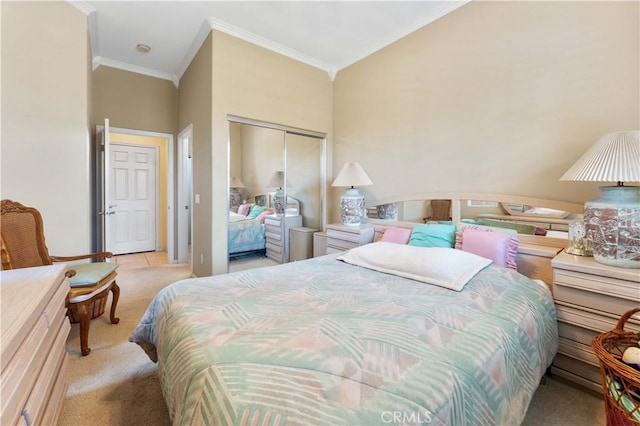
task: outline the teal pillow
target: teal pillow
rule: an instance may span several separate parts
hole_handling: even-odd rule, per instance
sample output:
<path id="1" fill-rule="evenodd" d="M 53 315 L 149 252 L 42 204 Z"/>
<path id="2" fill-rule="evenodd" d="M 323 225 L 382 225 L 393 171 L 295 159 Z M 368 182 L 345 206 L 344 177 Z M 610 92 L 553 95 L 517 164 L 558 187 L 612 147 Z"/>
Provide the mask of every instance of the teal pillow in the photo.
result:
<path id="1" fill-rule="evenodd" d="M 428 247 L 446 247 L 453 248 L 455 244 L 456 232 L 456 226 L 452 224 L 420 224 L 414 226 L 412 233 L 408 244 L 413 246 Z"/>
<path id="2" fill-rule="evenodd" d="M 253 205 L 247 217 L 247 218 L 252 219 L 253 219 L 259 216 L 262 212 L 266 210 L 266 206 Z"/>

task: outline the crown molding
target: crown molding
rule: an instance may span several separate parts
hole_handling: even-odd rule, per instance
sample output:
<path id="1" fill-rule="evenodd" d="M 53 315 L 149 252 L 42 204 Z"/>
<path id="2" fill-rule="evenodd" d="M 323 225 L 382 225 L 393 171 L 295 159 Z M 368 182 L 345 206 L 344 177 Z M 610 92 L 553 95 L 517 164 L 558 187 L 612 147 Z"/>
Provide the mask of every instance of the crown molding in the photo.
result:
<path id="1" fill-rule="evenodd" d="M 336 73 L 337 72 L 359 61 L 381 49 L 420 29 L 453 11 L 458 8 L 463 6 L 472 0 L 460 0 L 453 2 L 446 2 L 441 9 L 406 26 L 386 37 L 377 43 L 368 47 L 368 48 L 355 55 L 349 60 L 347 60 L 340 64 L 335 64 Z"/>
<path id="2" fill-rule="evenodd" d="M 325 62 L 304 54 L 296 50 L 288 48 L 282 45 L 235 26 L 215 18 L 208 18 L 207 21 L 210 25 L 210 29 L 220 31 L 253 44 L 264 48 L 325 71 L 330 75 L 332 65 Z"/>
<path id="3" fill-rule="evenodd" d="M 105 66 L 131 72 L 171 81 L 177 88 L 179 84 L 179 78 L 173 74 L 166 73 L 143 67 L 133 65 L 112 59 L 97 56 L 92 59 L 93 70 L 97 69 L 100 66 Z"/>
<path id="4" fill-rule="evenodd" d="M 67 0 L 67 4 L 68 3 L 84 14 L 88 16 L 97 11 L 94 7 L 83 1 L 75 0 Z"/>

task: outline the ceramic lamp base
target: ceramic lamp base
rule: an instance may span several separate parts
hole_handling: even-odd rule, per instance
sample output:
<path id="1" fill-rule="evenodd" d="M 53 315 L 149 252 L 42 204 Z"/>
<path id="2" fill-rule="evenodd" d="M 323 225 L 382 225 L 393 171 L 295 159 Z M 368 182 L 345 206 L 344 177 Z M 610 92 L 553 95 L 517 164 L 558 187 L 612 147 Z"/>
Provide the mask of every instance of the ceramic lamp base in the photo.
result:
<path id="1" fill-rule="evenodd" d="M 340 206 L 341 218 L 344 225 L 349 226 L 358 226 L 362 223 L 362 219 L 364 215 L 365 208 L 364 207 L 364 197 L 360 195 L 358 189 L 354 188 L 351 188 L 346 190 L 345 194 L 340 199 Z"/>
<path id="2" fill-rule="evenodd" d="M 283 189 L 279 189 L 275 192 L 273 200 L 274 208 L 276 214 L 280 215 L 284 214 L 286 205 L 285 202 L 285 197 Z"/>
<path id="3" fill-rule="evenodd" d="M 234 212 L 237 212 L 239 207 L 242 202 L 242 198 L 241 194 L 239 190 L 234 188 L 231 188 L 229 192 L 229 209 Z"/>
<path id="4" fill-rule="evenodd" d="M 632 268 L 640 268 L 640 186 L 614 186 L 612 187 L 601 187 L 601 198 L 585 203 L 584 218 L 587 236 L 591 241 L 594 260 L 600 263 L 617 267 Z"/>

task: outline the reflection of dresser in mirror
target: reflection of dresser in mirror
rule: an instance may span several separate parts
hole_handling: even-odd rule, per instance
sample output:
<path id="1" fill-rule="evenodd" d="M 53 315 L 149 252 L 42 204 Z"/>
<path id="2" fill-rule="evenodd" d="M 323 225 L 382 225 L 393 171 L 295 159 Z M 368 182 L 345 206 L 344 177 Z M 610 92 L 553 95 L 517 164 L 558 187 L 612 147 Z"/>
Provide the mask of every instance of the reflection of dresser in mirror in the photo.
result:
<path id="1" fill-rule="evenodd" d="M 264 226 L 266 257 L 280 263 L 289 262 L 289 236 L 291 228 L 306 227 L 323 230 L 325 221 L 325 209 L 323 204 L 325 197 L 325 134 L 234 116 L 229 116 L 229 175 L 238 177 L 245 185 L 242 189 L 243 199 L 250 200 L 257 194 L 278 194 L 279 198 L 286 197 L 287 201 L 286 212 L 265 216 Z M 272 183 L 274 173 L 282 171 L 281 187 L 274 187 Z M 288 205 L 295 199 L 296 206 Z"/>
<path id="2" fill-rule="evenodd" d="M 279 263 L 286 263 L 290 261 L 289 248 L 289 242 L 290 228 L 302 227 L 302 216 L 298 214 L 294 215 L 274 215 L 266 216 L 265 220 L 266 256 L 271 259 Z"/>

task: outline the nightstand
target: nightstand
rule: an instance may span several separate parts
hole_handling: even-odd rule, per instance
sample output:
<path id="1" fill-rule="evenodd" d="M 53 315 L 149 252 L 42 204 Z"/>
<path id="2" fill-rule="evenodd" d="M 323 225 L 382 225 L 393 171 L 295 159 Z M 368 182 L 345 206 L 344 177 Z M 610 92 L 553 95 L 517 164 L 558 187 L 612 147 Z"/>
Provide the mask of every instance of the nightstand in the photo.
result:
<path id="1" fill-rule="evenodd" d="M 598 263 L 591 257 L 574 256 L 563 251 L 552 260 L 555 305 L 558 320 L 559 348 L 551 369 L 551 373 L 564 379 L 578 384 L 599 393 L 602 393 L 601 376 L 598 360 L 591 346 L 591 341 L 596 335 L 613 329 L 621 315 L 630 309 L 640 305 L 640 270 L 614 267 Z M 640 321 L 632 319 L 627 322 L 624 330 L 640 331 Z"/>
<path id="2" fill-rule="evenodd" d="M 371 225 L 365 224 L 357 226 L 348 226 L 340 224 L 328 224 L 326 232 L 327 236 L 326 245 L 326 254 L 341 252 L 355 247 L 373 242 L 374 234 L 374 227 Z"/>
<path id="3" fill-rule="evenodd" d="M 279 263 L 285 263 L 289 262 L 289 232 L 290 228 L 302 226 L 302 215 L 274 215 L 265 216 L 266 256 L 271 259 Z"/>
<path id="4" fill-rule="evenodd" d="M 327 254 L 327 236 L 326 232 L 315 232 L 313 238 L 313 257 L 317 257 L 322 256 Z"/>
<path id="5" fill-rule="evenodd" d="M 313 257 L 313 236 L 318 230 L 313 228 L 305 227 L 290 227 L 289 243 L 290 251 L 289 249 L 290 261 L 304 260 Z"/>

